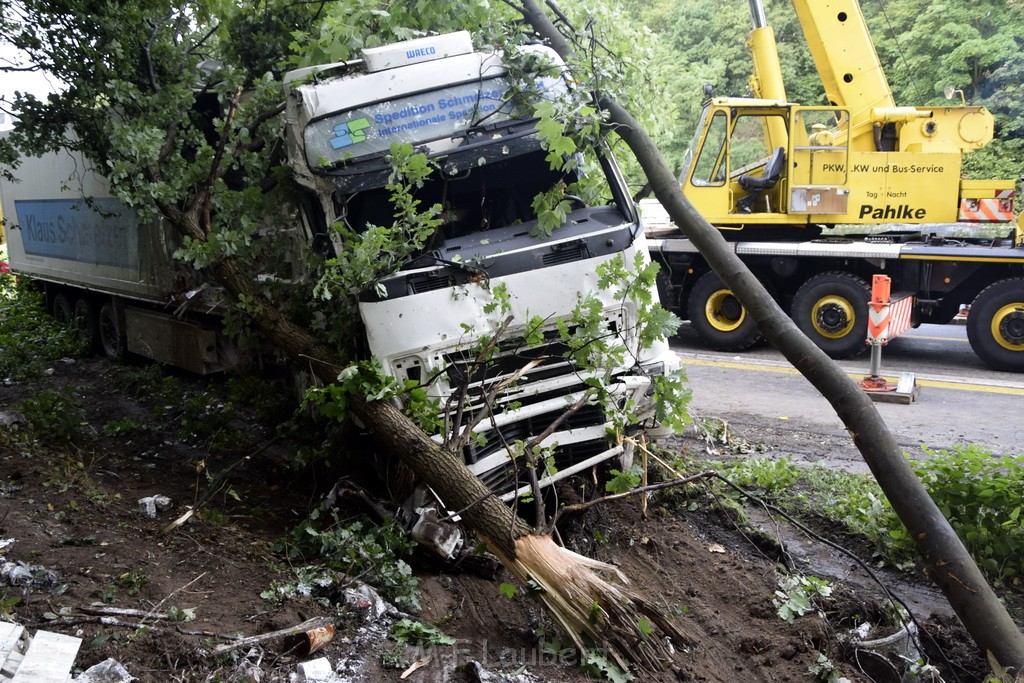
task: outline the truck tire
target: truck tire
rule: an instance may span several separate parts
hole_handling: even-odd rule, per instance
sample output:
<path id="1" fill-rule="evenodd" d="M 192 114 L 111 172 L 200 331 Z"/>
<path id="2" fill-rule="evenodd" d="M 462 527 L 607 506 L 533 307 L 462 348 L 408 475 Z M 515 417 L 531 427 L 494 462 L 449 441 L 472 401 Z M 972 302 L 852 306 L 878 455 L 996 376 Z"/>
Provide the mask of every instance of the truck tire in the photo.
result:
<path id="1" fill-rule="evenodd" d="M 59 293 L 54 296 L 51 305 L 51 310 L 53 318 L 59 323 L 66 326 L 70 326 L 73 321 L 73 308 L 71 300 L 65 293 Z"/>
<path id="2" fill-rule="evenodd" d="M 73 321 L 79 337 L 89 352 L 95 352 L 99 347 L 99 341 L 98 316 L 95 305 L 86 297 L 82 296 L 77 298 L 74 304 L 73 315 Z"/>
<path id="3" fill-rule="evenodd" d="M 104 355 L 111 361 L 119 361 L 123 359 L 126 348 L 126 338 L 113 303 L 107 300 L 100 308 L 98 315 L 98 327 L 100 346 Z"/>
<path id="4" fill-rule="evenodd" d="M 689 293 L 688 300 L 688 316 L 693 329 L 702 342 L 713 349 L 721 351 L 739 351 L 749 347 L 761 339 L 761 335 L 752 319 L 739 301 L 715 273 L 709 272 L 700 277 Z"/>
<path id="5" fill-rule="evenodd" d="M 870 288 L 864 280 L 849 273 L 836 271 L 818 274 L 807 280 L 797 291 L 792 302 L 791 316 L 796 324 L 817 346 L 833 359 L 845 359 L 855 357 L 866 350 L 868 307 Z"/>
<path id="6" fill-rule="evenodd" d="M 974 300 L 967 317 L 967 329 L 968 339 L 973 350 L 984 362 L 995 369 L 1014 372 L 1024 372 L 1024 278 L 1011 278 L 998 281 L 985 288 Z"/>

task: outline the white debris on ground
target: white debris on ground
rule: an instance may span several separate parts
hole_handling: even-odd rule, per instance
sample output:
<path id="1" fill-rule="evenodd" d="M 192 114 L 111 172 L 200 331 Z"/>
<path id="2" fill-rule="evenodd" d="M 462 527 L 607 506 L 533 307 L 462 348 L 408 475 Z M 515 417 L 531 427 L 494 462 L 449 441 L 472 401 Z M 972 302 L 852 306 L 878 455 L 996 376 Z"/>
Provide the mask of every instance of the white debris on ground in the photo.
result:
<path id="1" fill-rule="evenodd" d="M 539 679 L 523 667 L 520 667 L 512 672 L 489 671 L 479 662 L 471 659 L 466 665 L 465 669 L 473 683 L 536 683 Z"/>
<path id="2" fill-rule="evenodd" d="M 299 664 L 295 673 L 290 677 L 290 681 L 297 683 L 342 683 L 343 679 L 339 678 L 336 674 L 328 658 L 322 657 L 310 661 Z"/>
<path id="3" fill-rule="evenodd" d="M 127 671 L 124 666 L 112 658 L 109 658 L 89 668 L 73 679 L 73 683 L 131 683 L 138 680 Z"/>
<path id="4" fill-rule="evenodd" d="M 33 565 L 21 561 L 13 562 L 5 562 L 0 556 L 0 578 L 10 586 L 24 588 L 26 592 L 52 589 L 60 583 L 60 577 L 56 572 L 41 565 Z"/>
<path id="5" fill-rule="evenodd" d="M 158 511 L 167 511 L 173 503 L 169 497 L 161 495 L 143 497 L 138 500 L 139 510 L 140 515 L 151 519 L 155 519 Z"/>
<path id="6" fill-rule="evenodd" d="M 364 670 L 366 663 L 365 658 L 356 653 L 372 650 L 376 646 L 386 642 L 393 622 L 406 615 L 380 596 L 378 592 L 369 585 L 360 583 L 344 592 L 344 604 L 354 613 L 361 615 L 362 623 L 351 636 L 346 635 L 336 639 L 340 643 L 347 644 L 352 655 L 340 659 L 334 669 L 339 677 L 337 681 L 345 683 L 360 683 L 365 680 Z"/>
<path id="7" fill-rule="evenodd" d="M 18 428 L 27 425 L 26 419 L 22 413 L 14 410 L 4 410 L 0 412 L 0 427 L 17 429 Z"/>

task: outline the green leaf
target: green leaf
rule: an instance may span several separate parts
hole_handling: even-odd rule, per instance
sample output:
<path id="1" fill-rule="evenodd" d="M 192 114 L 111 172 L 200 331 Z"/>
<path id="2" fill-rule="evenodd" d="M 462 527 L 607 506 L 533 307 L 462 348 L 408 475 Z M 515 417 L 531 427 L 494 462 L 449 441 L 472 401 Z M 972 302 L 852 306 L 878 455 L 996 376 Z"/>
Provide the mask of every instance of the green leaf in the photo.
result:
<path id="1" fill-rule="evenodd" d="M 456 639 L 443 633 L 434 626 L 407 618 L 402 618 L 394 623 L 389 637 L 401 644 L 418 645 L 453 645 L 457 643 Z"/>
<path id="2" fill-rule="evenodd" d="M 639 486 L 641 482 L 642 472 L 640 465 L 634 464 L 625 471 L 615 470 L 611 470 L 612 478 L 606 483 L 605 488 L 608 493 L 615 494 L 620 494 L 625 493 Z"/>

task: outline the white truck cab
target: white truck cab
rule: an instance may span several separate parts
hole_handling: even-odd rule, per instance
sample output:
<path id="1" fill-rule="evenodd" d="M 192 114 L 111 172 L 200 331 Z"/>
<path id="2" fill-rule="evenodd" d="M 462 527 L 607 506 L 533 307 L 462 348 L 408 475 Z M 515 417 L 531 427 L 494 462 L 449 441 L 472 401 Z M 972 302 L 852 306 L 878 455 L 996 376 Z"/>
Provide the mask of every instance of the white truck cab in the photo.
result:
<path id="1" fill-rule="evenodd" d="M 638 253 L 647 258 L 646 242 L 632 201 L 610 154 L 598 160 L 612 197 L 597 207 L 577 200 L 564 223 L 547 238 L 536 237 L 533 197 L 559 183 L 571 184 L 581 171 L 552 171 L 535 127 L 536 120 L 514 108 L 511 79 L 499 53 L 474 50 L 469 34 L 461 31 L 363 51 L 363 60 L 291 72 L 286 76 L 289 158 L 297 177 L 323 212 L 305 216 L 312 240 L 333 221 L 344 221 L 352 231 L 387 221 L 391 213 L 384 187 L 390 174 L 388 155 L 392 142 L 410 142 L 438 167 L 417 195 L 426 207 L 441 202 L 446 220 L 430 247 L 399 270 L 364 291 L 359 306 L 370 352 L 394 378 L 421 381 L 442 405 L 468 381 L 468 410 L 477 410 L 490 389 L 530 364 L 530 371 L 499 394 L 497 415 L 476 427 L 477 438 L 463 450 L 467 466 L 506 500 L 530 488 L 510 456 L 510 444 L 540 433 L 585 391 L 587 375 L 573 364 L 555 333 L 555 320 L 567 318 L 583 293 L 597 293 L 603 302 L 606 325 L 627 349 L 630 365 L 612 369 L 611 392 L 621 400 L 643 406 L 653 374 L 674 370 L 679 362 L 665 341 L 641 350 L 632 305 L 598 289 L 597 265 L 620 255 L 631 264 Z M 540 482 L 545 485 L 609 459 L 630 456 L 629 447 L 609 441 L 609 420 L 598 406 L 576 412 L 541 443 L 555 450 L 555 472 Z M 498 357 L 484 373 L 473 369 L 475 342 L 494 333 L 502 321 L 487 312 L 498 283 L 510 293 L 513 319 Z M 560 60 L 551 49 L 539 45 L 523 48 L 551 64 L 551 71 L 526 85 L 542 97 L 556 98 L 567 91 Z M 523 348 L 524 325 L 533 315 L 551 321 L 549 342 L 535 349 Z M 654 427 L 649 408 L 641 411 L 641 423 Z"/>

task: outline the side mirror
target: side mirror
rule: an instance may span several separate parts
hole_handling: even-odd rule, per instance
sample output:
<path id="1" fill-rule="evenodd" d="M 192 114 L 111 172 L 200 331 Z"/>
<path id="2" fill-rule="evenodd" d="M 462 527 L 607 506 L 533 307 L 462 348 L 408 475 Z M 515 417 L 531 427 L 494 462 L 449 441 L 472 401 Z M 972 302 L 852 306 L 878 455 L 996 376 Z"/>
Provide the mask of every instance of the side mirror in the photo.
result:
<path id="1" fill-rule="evenodd" d="M 948 86 L 944 88 L 943 93 L 946 100 L 952 100 L 955 94 L 959 93 L 961 97 L 962 104 L 966 107 L 966 101 L 965 96 L 962 90 L 958 89 L 953 86 Z"/>

